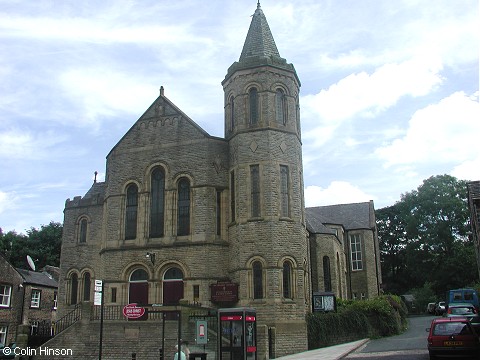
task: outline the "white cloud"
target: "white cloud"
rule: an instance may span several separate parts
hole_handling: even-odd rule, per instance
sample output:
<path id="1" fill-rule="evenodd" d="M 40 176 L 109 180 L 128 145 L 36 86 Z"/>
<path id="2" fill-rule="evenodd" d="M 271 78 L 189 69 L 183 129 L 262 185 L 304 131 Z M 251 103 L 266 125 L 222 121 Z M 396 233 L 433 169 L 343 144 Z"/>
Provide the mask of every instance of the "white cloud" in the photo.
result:
<path id="1" fill-rule="evenodd" d="M 339 204 L 362 202 L 374 200 L 374 196 L 367 194 L 357 187 L 345 181 L 332 181 L 326 189 L 318 186 L 307 186 L 305 189 L 305 199 L 306 207 L 321 206 Z"/>
<path id="2" fill-rule="evenodd" d="M 158 89 L 151 85 L 142 83 L 138 78 L 133 77 L 128 74 L 102 68 L 90 67 L 92 68 L 80 68 L 67 71 L 60 76 L 60 84 L 64 89 L 64 94 L 68 95 L 69 101 L 80 107 L 82 112 L 76 120 L 82 125 L 95 125 L 97 119 L 101 116 L 113 116 L 118 112 L 132 113 L 139 116 L 150 104 L 158 95 Z"/>
<path id="3" fill-rule="evenodd" d="M 400 164 L 425 164 L 456 163 L 475 160 L 478 156 L 478 151 L 474 150 L 480 131 L 480 106 L 478 102 L 478 92 L 473 96 L 468 96 L 463 92 L 457 92 L 443 99 L 437 103 L 417 111 L 410 120 L 407 132 L 405 137 L 396 139 L 388 145 L 375 149 L 375 154 L 385 161 L 385 168 Z"/>
<path id="4" fill-rule="evenodd" d="M 52 149 L 67 139 L 67 135 L 62 135 L 53 131 L 31 132 L 33 131 L 23 131 L 19 129 L 11 129 L 1 132 L 0 133 L 0 157 L 4 157 L 6 159 L 21 159 L 38 160 L 52 157 L 51 149 Z"/>
<path id="5" fill-rule="evenodd" d="M 402 97 L 408 95 L 415 97 L 426 95 L 442 81 L 439 72 L 442 68 L 438 59 L 421 58 L 423 59 L 415 59 L 398 64 L 387 64 L 382 66 L 370 75 L 365 72 L 350 75 L 317 94 L 304 96 L 303 104 L 314 109 L 322 119 L 338 122 L 356 116 L 371 117 L 393 106 Z"/>

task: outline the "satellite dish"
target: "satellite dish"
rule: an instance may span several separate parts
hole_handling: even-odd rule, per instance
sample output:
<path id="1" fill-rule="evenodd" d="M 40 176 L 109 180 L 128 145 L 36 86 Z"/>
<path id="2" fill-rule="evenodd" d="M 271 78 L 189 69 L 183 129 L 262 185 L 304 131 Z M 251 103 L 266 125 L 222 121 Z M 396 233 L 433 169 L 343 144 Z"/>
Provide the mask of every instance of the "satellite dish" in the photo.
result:
<path id="1" fill-rule="evenodd" d="M 28 264 L 33 271 L 37 270 L 36 269 L 35 263 L 34 262 L 32 258 L 28 255 L 26 256 Z"/>

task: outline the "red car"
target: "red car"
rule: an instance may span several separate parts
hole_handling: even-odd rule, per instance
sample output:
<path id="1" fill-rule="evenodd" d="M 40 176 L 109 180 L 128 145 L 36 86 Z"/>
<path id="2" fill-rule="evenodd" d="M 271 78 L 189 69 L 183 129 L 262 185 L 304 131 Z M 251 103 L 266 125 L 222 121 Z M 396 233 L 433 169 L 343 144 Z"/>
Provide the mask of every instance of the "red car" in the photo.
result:
<path id="1" fill-rule="evenodd" d="M 430 355 L 430 359 L 435 359 L 439 356 L 470 356 L 475 359 L 480 359 L 480 339 L 474 330 L 470 322 L 467 318 L 459 317 L 451 318 L 437 318 L 432 321 L 430 328 L 425 329 L 429 332 L 428 339 L 428 350 Z"/>

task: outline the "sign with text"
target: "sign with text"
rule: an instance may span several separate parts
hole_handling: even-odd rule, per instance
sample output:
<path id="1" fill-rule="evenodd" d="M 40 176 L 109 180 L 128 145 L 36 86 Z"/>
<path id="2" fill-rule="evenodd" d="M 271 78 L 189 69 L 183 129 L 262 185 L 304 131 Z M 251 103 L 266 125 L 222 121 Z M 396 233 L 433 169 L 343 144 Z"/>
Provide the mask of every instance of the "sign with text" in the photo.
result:
<path id="1" fill-rule="evenodd" d="M 102 293 L 103 281 L 101 280 L 95 280 L 94 283 L 94 305 L 102 305 Z"/>
<path id="2" fill-rule="evenodd" d="M 237 283 L 227 282 L 218 282 L 218 283 L 210 285 L 211 295 L 211 302 L 223 303 L 238 302 L 238 289 L 239 285 Z"/>
<path id="3" fill-rule="evenodd" d="M 141 317 L 145 314 L 145 309 L 146 308 L 137 306 L 137 303 L 130 303 L 132 304 L 125 305 L 123 309 L 123 314 L 126 318 L 131 319 L 137 319 Z"/>

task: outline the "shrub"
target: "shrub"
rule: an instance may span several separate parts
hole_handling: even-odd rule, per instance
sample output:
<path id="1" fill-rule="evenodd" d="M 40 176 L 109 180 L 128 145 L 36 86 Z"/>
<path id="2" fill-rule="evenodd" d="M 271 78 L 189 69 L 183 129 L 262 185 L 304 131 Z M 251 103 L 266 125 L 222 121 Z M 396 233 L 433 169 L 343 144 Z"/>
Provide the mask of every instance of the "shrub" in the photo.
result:
<path id="1" fill-rule="evenodd" d="M 369 300 L 337 300 L 337 313 L 313 313 L 308 315 L 307 320 L 309 349 L 313 349 L 361 339 L 369 337 L 371 338 L 395 335 L 400 333 L 406 329 L 407 319 L 407 309 L 399 297 L 391 295 L 385 295 Z"/>

